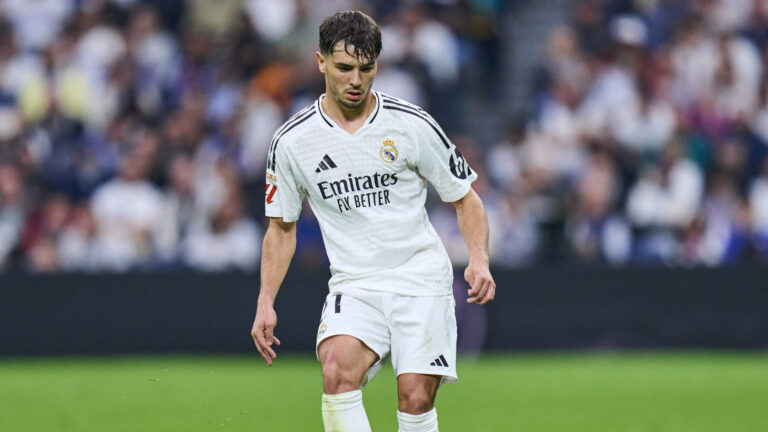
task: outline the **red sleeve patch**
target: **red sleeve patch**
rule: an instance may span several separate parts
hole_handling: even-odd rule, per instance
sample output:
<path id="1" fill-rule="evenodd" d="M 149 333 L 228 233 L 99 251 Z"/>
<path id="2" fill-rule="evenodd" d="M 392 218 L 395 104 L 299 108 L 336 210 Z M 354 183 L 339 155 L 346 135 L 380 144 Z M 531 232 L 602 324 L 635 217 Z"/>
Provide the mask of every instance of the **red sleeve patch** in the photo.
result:
<path id="1" fill-rule="evenodd" d="M 274 197 L 277 187 L 276 185 L 268 184 L 266 184 L 265 193 L 266 204 L 272 204 L 274 201 Z"/>

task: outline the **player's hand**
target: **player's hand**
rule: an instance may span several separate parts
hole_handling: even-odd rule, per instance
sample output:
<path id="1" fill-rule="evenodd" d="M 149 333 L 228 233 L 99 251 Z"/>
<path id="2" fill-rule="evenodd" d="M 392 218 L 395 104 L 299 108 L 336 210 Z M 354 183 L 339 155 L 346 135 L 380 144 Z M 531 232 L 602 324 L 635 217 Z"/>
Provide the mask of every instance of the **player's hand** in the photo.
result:
<path id="1" fill-rule="evenodd" d="M 265 360 L 268 365 L 271 366 L 276 354 L 272 347 L 273 343 L 277 346 L 281 344 L 278 338 L 274 337 L 273 331 L 276 326 L 277 319 L 275 311 L 272 307 L 258 307 L 251 333 L 257 349 L 260 354 Z"/>
<path id="2" fill-rule="evenodd" d="M 474 263 L 471 260 L 463 275 L 471 287 L 468 291 L 467 303 L 476 303 L 482 305 L 486 304 L 494 299 L 496 286 L 487 263 Z"/>

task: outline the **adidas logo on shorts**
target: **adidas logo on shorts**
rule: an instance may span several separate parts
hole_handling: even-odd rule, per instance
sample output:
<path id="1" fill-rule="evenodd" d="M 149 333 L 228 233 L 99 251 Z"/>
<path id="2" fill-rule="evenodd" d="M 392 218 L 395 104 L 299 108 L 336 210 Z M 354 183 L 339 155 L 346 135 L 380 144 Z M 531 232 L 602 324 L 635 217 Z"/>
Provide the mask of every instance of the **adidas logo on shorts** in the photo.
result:
<path id="1" fill-rule="evenodd" d="M 323 159 L 319 164 L 315 171 L 317 173 L 321 173 L 319 172 L 324 171 L 336 168 L 337 166 L 331 158 L 326 154 L 327 155 L 324 155 Z"/>
<path id="2" fill-rule="evenodd" d="M 429 364 L 432 366 L 435 366 L 448 367 L 448 364 L 446 360 L 443 355 L 441 355 Z"/>

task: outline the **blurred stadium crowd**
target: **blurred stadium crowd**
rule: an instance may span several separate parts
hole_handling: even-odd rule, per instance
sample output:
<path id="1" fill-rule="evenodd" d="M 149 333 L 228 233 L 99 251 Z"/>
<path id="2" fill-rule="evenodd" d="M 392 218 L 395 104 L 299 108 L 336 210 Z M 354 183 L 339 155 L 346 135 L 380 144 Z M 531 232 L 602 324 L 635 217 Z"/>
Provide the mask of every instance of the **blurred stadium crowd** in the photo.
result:
<path id="1" fill-rule="evenodd" d="M 512 122 L 506 141 L 495 145 L 486 158 L 490 176 L 504 193 L 499 219 L 501 256 L 518 263 L 543 257 L 590 262 L 686 265 L 711 265 L 768 260 L 768 99 L 768 3 L 764 0 L 628 1 L 582 0 L 573 2 L 570 21 L 551 32 L 536 79 L 535 93 L 527 121 Z"/>
<path id="2" fill-rule="evenodd" d="M 473 119 L 464 102 L 481 94 L 503 114 L 510 112 L 497 84 L 504 79 L 501 50 L 502 15 L 514 12 L 514 3 L 497 0 L 368 1 L 250 0 L 0 0 L 0 269 L 33 272 L 256 268 L 263 230 L 264 162 L 273 131 L 289 116 L 314 100 L 325 88 L 314 59 L 319 21 L 339 9 L 354 8 L 369 12 L 382 25 L 384 46 L 374 88 L 424 106 L 438 119 L 481 177 L 475 186 L 486 204 L 492 231 L 491 254 L 497 265 L 519 266 L 556 262 L 631 264 L 713 265 L 768 258 L 768 0 L 638 1 L 574 0 L 569 21 L 551 32 L 526 109 L 512 117 L 497 141 L 482 142 L 465 132 Z M 430 217 L 456 263 L 467 259 L 452 207 L 429 197 Z M 308 210 L 299 222 L 297 259 L 304 265 L 325 266 L 319 228 Z"/>
<path id="3" fill-rule="evenodd" d="M 230 268 L 251 269 L 257 267 L 263 230 L 264 166 L 272 134 L 290 115 L 313 101 L 325 88 L 316 64 L 317 28 L 322 19 L 341 9 L 361 8 L 377 18 L 383 26 L 387 48 L 382 58 L 376 87 L 425 105 L 449 94 L 458 83 L 461 43 L 471 46 L 475 27 L 486 39 L 489 27 L 478 23 L 495 10 L 451 1 L 441 5 L 412 5 L 397 1 L 221 0 L 0 0 L 0 269 L 34 272 L 155 270 L 189 267 L 208 271 Z M 310 215 L 301 222 L 299 259 L 310 265 L 325 265 L 319 230 Z M 437 9 L 443 21 L 426 15 Z"/>

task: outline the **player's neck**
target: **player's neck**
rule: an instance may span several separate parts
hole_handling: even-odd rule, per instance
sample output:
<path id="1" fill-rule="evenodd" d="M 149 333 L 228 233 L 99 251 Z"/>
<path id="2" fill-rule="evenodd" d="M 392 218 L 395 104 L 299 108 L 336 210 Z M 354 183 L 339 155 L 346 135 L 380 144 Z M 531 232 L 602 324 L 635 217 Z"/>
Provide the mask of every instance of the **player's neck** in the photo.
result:
<path id="1" fill-rule="evenodd" d="M 374 96 L 372 96 L 372 91 L 368 92 L 365 102 L 358 107 L 354 108 L 346 107 L 338 103 L 333 97 L 329 97 L 330 92 L 327 91 L 321 102 L 321 107 L 325 113 L 341 128 L 351 134 L 353 134 L 362 127 L 365 121 L 376 106 L 376 101 Z"/>

